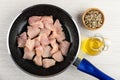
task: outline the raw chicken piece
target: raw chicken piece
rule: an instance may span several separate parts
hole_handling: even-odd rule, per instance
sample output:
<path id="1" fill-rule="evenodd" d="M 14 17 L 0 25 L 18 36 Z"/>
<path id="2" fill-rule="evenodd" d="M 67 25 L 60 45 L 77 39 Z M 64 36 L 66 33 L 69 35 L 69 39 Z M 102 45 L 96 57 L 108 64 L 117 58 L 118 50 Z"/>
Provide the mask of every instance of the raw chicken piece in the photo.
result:
<path id="1" fill-rule="evenodd" d="M 48 38 L 46 33 L 43 32 L 42 31 L 38 37 L 40 41 L 40 42 L 42 45 L 43 46 L 48 45 L 50 42 Z"/>
<path id="2" fill-rule="evenodd" d="M 35 55 L 35 51 L 33 50 L 29 50 L 26 46 L 24 49 L 24 53 L 23 58 L 25 59 L 32 60 L 33 56 Z"/>
<path id="3" fill-rule="evenodd" d="M 35 48 L 36 54 L 36 56 L 41 56 L 43 53 L 43 47 L 41 45 Z"/>
<path id="4" fill-rule="evenodd" d="M 59 46 L 62 53 L 62 55 L 66 56 L 69 48 L 70 47 L 70 43 L 67 41 L 62 41 Z"/>
<path id="5" fill-rule="evenodd" d="M 63 31 L 60 31 L 56 37 L 56 38 L 58 42 L 63 42 L 61 41 L 65 40 L 65 35 Z"/>
<path id="6" fill-rule="evenodd" d="M 38 21 L 34 23 L 31 25 L 33 28 L 44 28 L 44 23 L 43 25 L 42 21 Z"/>
<path id="7" fill-rule="evenodd" d="M 50 30 L 53 31 L 54 29 L 53 23 L 46 23 L 45 26 L 45 28 Z"/>
<path id="8" fill-rule="evenodd" d="M 51 39 L 55 39 L 56 38 L 58 42 L 63 42 L 61 41 L 65 40 L 65 35 L 63 31 L 61 31 L 58 33 L 55 31 L 53 31 L 49 38 Z"/>
<path id="9" fill-rule="evenodd" d="M 36 65 L 41 66 L 42 66 L 42 57 L 40 56 L 34 56 L 36 57 L 32 60 L 34 61 Z"/>
<path id="10" fill-rule="evenodd" d="M 20 35 L 17 40 L 18 42 L 18 47 L 24 47 L 26 42 L 27 38 L 26 32 L 24 32 L 21 34 Z"/>
<path id="11" fill-rule="evenodd" d="M 46 34 L 42 35 L 41 38 L 40 43 L 44 46 L 49 44 L 50 43 L 48 38 Z"/>
<path id="12" fill-rule="evenodd" d="M 42 29 L 41 28 L 41 32 L 47 34 L 45 35 L 49 36 L 51 32 L 52 31 L 46 28 Z"/>
<path id="13" fill-rule="evenodd" d="M 55 39 L 57 35 L 56 31 L 52 31 L 52 33 L 49 37 L 49 39 Z"/>
<path id="14" fill-rule="evenodd" d="M 52 34 L 50 35 L 50 39 L 55 39 L 56 38 L 58 42 L 60 42 L 64 40 L 65 40 L 65 35 L 63 31 L 62 32 L 63 28 L 60 26 L 62 26 L 59 21 L 58 19 L 57 19 L 54 24 Z"/>
<path id="15" fill-rule="evenodd" d="M 62 25 L 61 25 L 59 20 L 57 18 L 54 24 L 54 27 L 56 30 L 58 32 L 63 30 Z"/>
<path id="16" fill-rule="evenodd" d="M 31 51 L 34 49 L 35 45 L 35 40 L 31 40 L 29 37 L 28 40 L 26 42 L 25 46 Z"/>
<path id="17" fill-rule="evenodd" d="M 48 68 L 55 65 L 55 63 L 56 63 L 54 59 L 43 59 L 43 66 L 44 68 Z"/>
<path id="18" fill-rule="evenodd" d="M 51 16 L 43 16 L 41 19 L 41 20 L 44 24 L 49 23 L 53 23 L 53 17 Z"/>
<path id="19" fill-rule="evenodd" d="M 37 38 L 33 39 L 35 40 L 35 48 L 39 46 L 40 46 L 40 42 Z"/>
<path id="20" fill-rule="evenodd" d="M 28 25 L 32 25 L 36 22 L 41 20 L 41 16 L 31 16 L 33 17 L 29 17 L 28 23 L 30 24 Z"/>
<path id="21" fill-rule="evenodd" d="M 58 42 L 57 44 L 56 39 L 54 39 L 50 41 L 52 48 L 53 49 L 49 52 L 52 54 L 56 52 L 57 50 L 58 52 Z"/>
<path id="22" fill-rule="evenodd" d="M 31 39 L 35 37 L 40 33 L 40 29 L 31 27 L 32 26 L 28 26 L 28 30 L 27 33 L 29 37 L 30 39 L 31 37 Z"/>
<path id="23" fill-rule="evenodd" d="M 62 55 L 61 51 L 58 51 L 54 53 L 52 57 L 58 62 L 62 62 L 64 59 Z"/>
<path id="24" fill-rule="evenodd" d="M 45 29 L 41 29 L 41 31 L 38 37 L 34 38 L 37 40 L 43 45 L 41 46 L 45 46 L 49 44 L 50 44 L 50 42 L 48 38 L 48 36 L 50 33 L 50 31 Z"/>
<path id="25" fill-rule="evenodd" d="M 43 48 L 40 44 L 39 46 L 38 46 L 35 48 L 36 54 L 35 58 L 32 60 L 34 61 L 36 65 L 41 66 L 42 66 L 42 60 Z"/>
<path id="26" fill-rule="evenodd" d="M 51 48 L 50 46 L 44 46 L 43 48 L 44 54 L 43 52 L 42 57 L 51 57 L 51 56 L 50 52 Z"/>
<path id="27" fill-rule="evenodd" d="M 41 37 L 40 33 L 35 39 L 34 37 L 35 41 L 39 41 L 40 42 Z"/>

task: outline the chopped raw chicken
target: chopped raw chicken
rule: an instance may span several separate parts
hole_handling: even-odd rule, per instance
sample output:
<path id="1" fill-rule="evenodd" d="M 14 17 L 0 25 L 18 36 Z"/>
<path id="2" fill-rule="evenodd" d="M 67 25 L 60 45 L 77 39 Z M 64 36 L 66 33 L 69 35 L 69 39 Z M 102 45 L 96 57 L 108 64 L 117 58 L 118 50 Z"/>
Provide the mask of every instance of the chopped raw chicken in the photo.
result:
<path id="1" fill-rule="evenodd" d="M 56 37 L 56 38 L 58 42 L 63 42 L 61 41 L 65 40 L 65 36 L 64 32 L 60 31 Z"/>
<path id="2" fill-rule="evenodd" d="M 25 46 L 31 51 L 34 49 L 35 45 L 35 40 L 31 40 L 29 37 L 28 40 L 26 42 Z"/>
<path id="3" fill-rule="evenodd" d="M 35 40 L 35 48 L 39 46 L 40 46 L 40 42 L 37 38 L 33 39 Z"/>
<path id="4" fill-rule="evenodd" d="M 70 47 L 70 43 L 67 41 L 62 41 L 59 46 L 62 53 L 62 55 L 66 56 L 69 48 Z"/>
<path id="5" fill-rule="evenodd" d="M 41 45 L 35 48 L 36 54 L 35 58 L 32 60 L 34 61 L 36 65 L 41 66 L 42 66 L 42 57 L 43 51 L 43 47 Z"/>
<path id="6" fill-rule="evenodd" d="M 53 23 L 53 17 L 51 16 L 43 16 L 41 19 L 41 20 L 44 24 L 49 23 Z"/>
<path id="7" fill-rule="evenodd" d="M 33 56 L 35 55 L 35 51 L 33 50 L 29 50 L 26 46 L 24 49 L 24 53 L 23 58 L 25 59 L 32 60 Z"/>
<path id="8" fill-rule="evenodd" d="M 51 32 L 52 31 L 46 28 L 42 29 L 40 29 L 42 30 L 40 31 L 48 36 L 49 36 Z"/>
<path id="9" fill-rule="evenodd" d="M 43 66 L 44 68 L 48 68 L 55 65 L 55 60 L 53 59 L 43 59 Z"/>
<path id="10" fill-rule="evenodd" d="M 44 28 L 44 24 L 40 21 L 35 22 L 33 25 L 30 25 L 34 28 Z"/>
<path id="11" fill-rule="evenodd" d="M 41 45 L 35 48 L 36 54 L 36 56 L 41 56 L 43 53 L 43 47 Z"/>
<path id="12" fill-rule="evenodd" d="M 52 31 L 52 33 L 49 37 L 49 39 L 55 39 L 57 35 L 57 32 L 56 31 Z"/>
<path id="13" fill-rule="evenodd" d="M 28 25 L 32 25 L 38 21 L 42 20 L 41 19 L 41 16 L 31 16 L 33 17 L 29 17 L 28 23 L 30 24 Z"/>
<path id="14" fill-rule="evenodd" d="M 60 62 L 64 60 L 63 55 L 62 57 L 61 51 L 58 51 L 54 53 L 52 57 L 58 62 Z"/>
<path id="15" fill-rule="evenodd" d="M 52 23 L 46 23 L 45 26 L 45 28 L 50 30 L 53 31 L 54 29 L 54 27 Z"/>
<path id="16" fill-rule="evenodd" d="M 34 56 L 36 57 L 32 60 L 34 61 L 36 65 L 41 66 L 42 66 L 42 57 L 40 56 Z"/>
<path id="17" fill-rule="evenodd" d="M 56 38 L 58 42 L 60 42 L 64 40 L 65 40 L 65 35 L 63 31 L 62 32 L 63 28 L 62 29 L 61 25 L 58 19 L 57 19 L 54 24 L 52 34 L 50 35 L 50 39 L 55 39 Z"/>
<path id="18" fill-rule="evenodd" d="M 51 56 L 50 52 L 51 48 L 50 46 L 44 46 L 43 48 L 44 54 L 43 52 L 42 57 L 51 57 Z"/>
<path id="19" fill-rule="evenodd" d="M 65 35 L 63 31 L 61 31 L 58 33 L 55 31 L 53 31 L 49 38 L 51 39 L 55 39 L 56 38 L 58 42 L 63 42 L 61 41 L 65 40 Z"/>
<path id="20" fill-rule="evenodd" d="M 32 26 L 28 26 L 28 30 L 27 33 L 29 37 L 30 39 L 31 37 L 31 39 L 35 37 L 40 33 L 40 29 L 31 27 Z"/>
<path id="21" fill-rule="evenodd" d="M 24 53 L 23 58 L 26 59 L 31 60 L 33 59 L 34 63 L 39 66 L 43 66 L 44 68 L 48 68 L 55 65 L 56 61 L 58 62 L 62 62 L 64 59 L 63 55 L 64 56 L 66 56 L 70 45 L 71 44 L 67 41 L 65 41 L 65 34 L 63 30 L 62 26 L 59 20 L 57 19 L 54 21 L 52 16 L 33 16 L 29 18 L 28 22 L 29 24 L 27 28 L 27 32 L 24 32 L 17 38 L 18 42 L 18 47 L 20 47 L 24 48 Z M 34 57 L 34 59 L 32 58 Z"/>
<path id="22" fill-rule="evenodd" d="M 54 39 L 50 41 L 52 48 L 53 49 L 49 52 L 52 54 L 56 52 L 57 50 L 58 52 L 58 46 L 59 48 L 57 41 L 56 43 L 56 39 Z"/>
<path id="23" fill-rule="evenodd" d="M 48 38 L 49 34 L 50 36 L 51 30 L 44 28 L 42 30 L 41 28 L 40 34 L 34 39 L 38 39 L 36 40 L 41 41 L 39 42 L 43 45 L 48 45 L 50 43 Z"/>
<path id="24" fill-rule="evenodd" d="M 64 30 L 63 29 L 61 26 L 62 26 L 60 23 L 60 22 L 57 18 L 54 24 L 54 26 L 57 32 Z"/>
<path id="25" fill-rule="evenodd" d="M 39 41 L 40 42 L 41 37 L 40 33 L 35 39 L 34 37 L 35 41 Z"/>
<path id="26" fill-rule="evenodd" d="M 43 32 L 41 32 L 39 36 L 40 42 L 42 45 L 43 46 L 48 45 L 50 42 L 47 36 L 48 35 Z"/>
<path id="27" fill-rule="evenodd" d="M 24 32 L 21 34 L 20 35 L 18 38 L 18 47 L 24 47 L 26 42 L 27 38 L 26 32 Z"/>

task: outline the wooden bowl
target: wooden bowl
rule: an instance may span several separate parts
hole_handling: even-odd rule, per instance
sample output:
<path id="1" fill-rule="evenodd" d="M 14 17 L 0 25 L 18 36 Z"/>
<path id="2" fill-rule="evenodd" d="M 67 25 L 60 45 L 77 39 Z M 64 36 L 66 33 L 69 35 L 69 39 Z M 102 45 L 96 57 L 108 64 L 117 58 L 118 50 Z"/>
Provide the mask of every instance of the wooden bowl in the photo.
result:
<path id="1" fill-rule="evenodd" d="M 82 20 L 84 27 L 85 27 L 89 30 L 96 30 L 102 27 L 104 23 L 105 18 L 103 12 L 100 10 L 96 8 L 90 8 L 86 10 L 82 16 Z M 87 25 L 85 21 L 86 14 L 87 16 L 90 12 L 91 11 L 97 11 L 100 15 L 101 13 L 102 18 L 100 24 L 102 25 L 94 27 L 92 25 L 90 26 Z M 92 20 L 91 23 L 93 23 Z M 95 17 L 95 16 L 94 15 L 94 17 Z"/>

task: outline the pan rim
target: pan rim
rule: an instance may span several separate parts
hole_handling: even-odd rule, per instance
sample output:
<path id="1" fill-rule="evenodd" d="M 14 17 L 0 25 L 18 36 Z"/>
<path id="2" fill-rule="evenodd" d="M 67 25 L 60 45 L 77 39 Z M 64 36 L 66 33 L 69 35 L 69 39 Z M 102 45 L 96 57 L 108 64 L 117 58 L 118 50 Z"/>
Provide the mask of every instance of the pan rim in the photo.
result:
<path id="1" fill-rule="evenodd" d="M 80 55 L 80 51 L 81 39 L 81 35 L 80 30 L 75 20 L 75 18 L 74 20 L 71 16 L 71 18 L 76 26 L 78 33 L 79 40 L 78 49 L 75 57 L 73 61 L 70 65 L 71 65 L 75 62 L 78 57 L 79 53 Z"/>

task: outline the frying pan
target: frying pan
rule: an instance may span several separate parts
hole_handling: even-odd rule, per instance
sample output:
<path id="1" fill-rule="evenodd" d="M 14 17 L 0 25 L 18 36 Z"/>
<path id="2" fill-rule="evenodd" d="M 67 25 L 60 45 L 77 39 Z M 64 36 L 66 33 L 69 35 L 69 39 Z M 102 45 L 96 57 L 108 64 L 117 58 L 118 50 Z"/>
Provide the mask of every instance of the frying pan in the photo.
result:
<path id="1" fill-rule="evenodd" d="M 8 34 L 8 38 L 7 42 L 8 46 L 8 50 L 10 51 L 12 58 L 19 67 L 23 70 L 29 73 L 40 76 L 49 76 L 57 74 L 63 71 L 67 68 L 72 64 L 74 64 L 77 68 L 79 70 L 87 73 L 94 76 L 95 77 L 102 80 L 112 80 L 114 79 L 110 77 L 99 70 L 95 67 L 89 62 L 85 59 L 79 60 L 81 59 L 77 58 L 77 54 L 79 53 L 80 45 L 81 41 L 80 32 L 77 25 L 76 25 L 74 20 L 72 18 L 67 12 L 60 8 L 59 7 L 47 4 L 40 4 L 36 5 L 29 7 L 22 11 L 22 12 L 20 15 L 19 14 L 15 20 L 12 24 L 9 30 Z M 27 28 L 28 22 L 27 22 L 29 17 L 34 16 L 49 16 L 52 15 L 54 20 L 59 19 L 61 24 L 62 24 L 63 30 L 65 32 L 66 40 L 70 42 L 71 42 L 71 44 L 68 52 L 66 57 L 64 57 L 64 61 L 62 62 L 56 63 L 56 65 L 47 69 L 44 68 L 39 66 L 35 65 L 33 61 L 24 59 L 22 58 L 24 53 L 23 50 L 23 49 L 17 47 L 17 38 L 22 32 L 27 31 Z"/>

